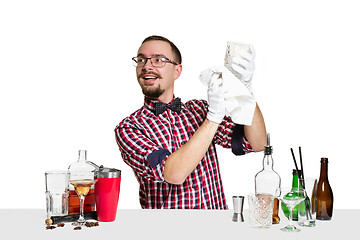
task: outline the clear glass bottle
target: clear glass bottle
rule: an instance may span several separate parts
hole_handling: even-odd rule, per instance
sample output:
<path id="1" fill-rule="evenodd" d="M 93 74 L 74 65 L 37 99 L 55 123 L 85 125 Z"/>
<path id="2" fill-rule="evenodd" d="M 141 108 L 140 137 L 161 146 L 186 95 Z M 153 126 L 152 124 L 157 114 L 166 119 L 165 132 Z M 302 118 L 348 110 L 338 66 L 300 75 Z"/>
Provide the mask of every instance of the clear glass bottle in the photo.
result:
<path id="1" fill-rule="evenodd" d="M 275 172 L 273 168 L 273 160 L 272 155 L 273 149 L 270 145 L 270 133 L 267 136 L 267 144 L 264 149 L 263 169 L 255 175 L 255 193 L 258 197 L 258 195 L 270 195 L 275 196 L 275 190 L 281 186 L 281 179 L 278 173 Z M 273 218 L 273 224 L 277 224 L 281 221 L 278 215 L 279 207 L 279 202 L 277 198 L 274 199 Z"/>
<path id="2" fill-rule="evenodd" d="M 96 165 L 91 162 L 87 162 L 87 150 L 79 150 L 79 154 L 78 161 L 75 162 L 71 164 L 68 168 L 68 172 L 78 172 L 76 171 L 83 172 L 87 171 L 91 172 L 96 170 Z M 69 194 L 68 203 L 69 211 L 69 215 L 74 214 L 78 214 L 80 211 L 80 201 L 79 197 L 76 192 L 73 185 L 69 183 Z M 95 211 L 95 195 L 94 184 L 86 196 L 84 204 L 84 212 L 88 212 Z"/>

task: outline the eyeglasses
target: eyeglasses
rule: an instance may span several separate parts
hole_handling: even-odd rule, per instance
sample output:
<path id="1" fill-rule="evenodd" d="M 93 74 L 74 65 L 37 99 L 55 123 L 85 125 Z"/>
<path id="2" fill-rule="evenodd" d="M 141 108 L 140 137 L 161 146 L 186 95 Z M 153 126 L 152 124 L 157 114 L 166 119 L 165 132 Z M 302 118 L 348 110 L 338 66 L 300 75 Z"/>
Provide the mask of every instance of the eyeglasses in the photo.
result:
<path id="1" fill-rule="evenodd" d="M 134 57 L 131 59 L 135 62 L 132 64 L 136 67 L 142 67 L 146 65 L 147 61 L 148 60 L 150 59 L 150 61 L 153 67 L 160 68 L 164 67 L 166 64 L 167 63 L 171 63 L 175 65 L 179 65 L 177 63 L 167 58 L 167 57 L 160 56 L 158 57 L 148 57 L 150 58 L 143 57 Z"/>

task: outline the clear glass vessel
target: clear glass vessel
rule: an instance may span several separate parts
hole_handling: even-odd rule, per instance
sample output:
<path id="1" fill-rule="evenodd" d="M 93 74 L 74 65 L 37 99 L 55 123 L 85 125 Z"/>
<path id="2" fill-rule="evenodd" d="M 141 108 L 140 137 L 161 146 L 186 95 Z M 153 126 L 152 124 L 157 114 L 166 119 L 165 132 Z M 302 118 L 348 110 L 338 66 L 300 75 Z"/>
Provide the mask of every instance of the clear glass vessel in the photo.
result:
<path id="1" fill-rule="evenodd" d="M 274 171 L 273 166 L 273 160 L 272 155 L 273 149 L 270 143 L 270 133 L 267 136 L 267 144 L 264 149 L 263 168 L 261 171 L 256 174 L 255 179 L 255 193 L 257 196 L 266 195 L 270 195 L 275 196 L 276 189 L 278 189 L 281 185 L 281 179 L 278 173 Z M 279 202 L 277 198 L 274 199 L 273 214 L 273 224 L 276 224 L 280 222 L 280 219 L 278 215 L 279 207 Z"/>

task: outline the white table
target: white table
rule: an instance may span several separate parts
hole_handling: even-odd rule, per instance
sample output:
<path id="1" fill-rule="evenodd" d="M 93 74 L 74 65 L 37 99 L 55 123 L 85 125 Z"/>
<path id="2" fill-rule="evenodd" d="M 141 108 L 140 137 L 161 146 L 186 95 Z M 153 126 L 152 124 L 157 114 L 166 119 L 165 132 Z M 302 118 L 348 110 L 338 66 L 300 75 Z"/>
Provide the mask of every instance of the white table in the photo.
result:
<path id="1" fill-rule="evenodd" d="M 46 216 L 44 209 L 0 209 L 0 230 L 1 236 L 6 236 L 6 239 L 73 239 L 82 240 L 95 239 L 99 240 L 128 239 L 165 239 L 169 240 L 176 239 L 246 239 L 313 239 L 323 237 L 329 237 L 325 239 L 340 239 L 346 236 L 356 236 L 359 228 L 357 222 L 360 210 L 335 210 L 332 221 L 316 221 L 316 227 L 310 228 L 300 227 L 302 232 L 296 233 L 288 233 L 280 231 L 281 227 L 285 226 L 287 219 L 282 218 L 281 223 L 268 229 L 257 229 L 249 227 L 248 222 L 248 213 L 246 209 L 244 212 L 245 222 L 241 223 L 236 223 L 232 222 L 233 210 L 146 210 L 138 209 L 118 210 L 117 219 L 113 222 L 99 222 L 100 226 L 96 227 L 88 228 L 84 226 L 79 232 L 72 229 L 74 228 L 69 222 L 62 228 L 58 228 L 51 230 L 46 230 L 45 220 Z"/>

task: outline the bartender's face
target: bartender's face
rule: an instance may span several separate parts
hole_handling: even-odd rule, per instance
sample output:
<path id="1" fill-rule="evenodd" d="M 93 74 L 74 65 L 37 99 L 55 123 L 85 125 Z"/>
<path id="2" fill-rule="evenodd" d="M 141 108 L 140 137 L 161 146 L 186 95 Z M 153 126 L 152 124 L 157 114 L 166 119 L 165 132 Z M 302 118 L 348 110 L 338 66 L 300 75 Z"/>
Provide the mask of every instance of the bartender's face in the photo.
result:
<path id="1" fill-rule="evenodd" d="M 161 68 L 153 67 L 149 58 L 146 63 L 143 67 L 136 67 L 136 71 L 137 79 L 142 89 L 144 95 L 149 98 L 158 100 L 167 103 L 171 101 L 173 97 L 174 87 L 174 81 L 180 76 L 182 68 L 180 64 L 177 65 L 167 62 L 164 67 Z M 137 57 L 143 57 L 147 58 L 152 57 L 166 57 L 175 62 L 175 56 L 171 49 L 170 44 L 164 41 L 158 40 L 152 40 L 146 42 L 141 45 L 138 51 Z"/>

